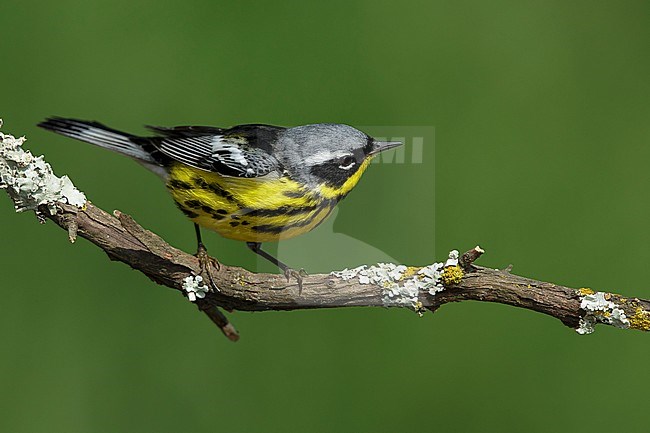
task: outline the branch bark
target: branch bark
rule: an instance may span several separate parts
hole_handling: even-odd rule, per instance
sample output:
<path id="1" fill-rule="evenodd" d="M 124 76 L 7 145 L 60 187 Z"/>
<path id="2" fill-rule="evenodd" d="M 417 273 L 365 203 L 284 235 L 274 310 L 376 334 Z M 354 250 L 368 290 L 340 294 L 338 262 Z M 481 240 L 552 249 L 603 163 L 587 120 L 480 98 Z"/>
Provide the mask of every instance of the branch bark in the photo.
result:
<path id="1" fill-rule="evenodd" d="M 576 329 L 581 333 L 589 333 L 597 322 L 631 329 L 650 330 L 650 301 L 586 289 L 576 289 L 511 274 L 509 269 L 498 270 L 476 266 L 474 262 L 482 252 L 478 247 L 469 251 L 445 268 L 440 263 L 437 269 L 442 271 L 441 281 L 435 289 L 422 290 L 420 267 L 401 268 L 393 277 L 389 285 L 403 288 L 392 292 L 387 289 L 386 281 L 369 280 L 363 270 L 305 276 L 301 294 L 295 282 L 288 282 L 283 275 L 250 272 L 240 267 L 221 265 L 212 267 L 211 272 L 219 291 L 208 292 L 204 298 L 195 299 L 197 306 L 234 342 L 239 336 L 220 309 L 254 311 L 369 306 L 374 307 L 399 306 L 413 308 L 420 313 L 426 310 L 434 311 L 446 303 L 470 300 L 500 303 L 536 311 L 556 318 L 569 327 Z M 82 208 L 59 201 L 37 205 L 37 214 L 52 221 L 65 230 L 73 243 L 79 235 L 105 251 L 110 259 L 122 262 L 141 272 L 158 284 L 177 290 L 187 296 L 186 277 L 200 274 L 200 266 L 197 258 L 171 246 L 155 234 L 143 228 L 129 216 L 118 211 L 112 215 L 88 202 Z M 0 179 L 0 187 L 6 188 L 16 203 L 6 176 Z M 403 287 L 411 287 L 410 295 L 404 295 Z M 415 283 L 420 284 L 419 289 L 412 290 Z M 3 161 L 0 153 L 0 170 Z"/>
<path id="2" fill-rule="evenodd" d="M 346 279 L 332 274 L 306 275 L 300 295 L 296 282 L 288 282 L 283 275 L 250 272 L 240 267 L 221 265 L 212 269 L 213 276 L 220 291 L 209 292 L 204 299 L 197 300 L 197 304 L 224 332 L 232 340 L 236 340 L 236 332 L 223 316 L 215 312 L 218 306 L 230 311 L 235 310 L 255 311 L 366 306 L 378 307 L 386 306 L 385 288 L 377 284 L 361 283 L 359 278 Z M 157 283 L 184 293 L 183 282 L 188 275 L 198 275 L 200 268 L 198 258 L 171 246 L 158 236 L 137 224 L 129 215 L 116 211 L 114 217 L 88 202 L 82 211 L 73 206 L 59 203 L 59 211 L 52 215 L 45 208 L 40 211 L 66 231 L 75 230 L 77 234 L 103 249 L 112 260 L 120 261 L 143 273 Z M 539 312 L 556 318 L 568 327 L 579 328 L 582 320 L 591 313 L 581 307 L 585 298 L 596 294 L 588 289 L 576 289 L 514 275 L 507 270 L 498 270 L 473 265 L 473 259 L 465 262 L 461 282 L 449 284 L 443 291 L 433 294 L 423 291 L 417 296 L 422 308 L 434 311 L 446 303 L 470 300 L 505 304 Z M 604 299 L 623 311 L 628 321 L 628 328 L 650 331 L 650 301 L 636 298 L 627 298 L 614 294 L 599 292 Z M 595 314 L 595 321 L 607 324 L 612 312 L 603 310 L 601 314 Z M 473 249 L 463 256 L 478 256 Z"/>

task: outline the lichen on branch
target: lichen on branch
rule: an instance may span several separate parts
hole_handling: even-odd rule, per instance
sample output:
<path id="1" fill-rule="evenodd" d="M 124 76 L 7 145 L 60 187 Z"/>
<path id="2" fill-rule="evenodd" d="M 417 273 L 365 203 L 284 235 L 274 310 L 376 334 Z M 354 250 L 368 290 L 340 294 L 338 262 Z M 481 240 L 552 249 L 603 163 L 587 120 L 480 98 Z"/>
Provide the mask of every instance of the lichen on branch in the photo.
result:
<path id="1" fill-rule="evenodd" d="M 112 215 L 92 205 L 66 176 L 57 177 L 42 157 L 36 157 L 22 148 L 26 139 L 0 133 L 0 187 L 6 190 L 13 201 L 17 211 L 34 210 L 42 221 L 49 219 L 68 231 L 71 242 L 78 234 L 105 251 L 112 260 L 120 261 L 141 272 L 157 283 L 173 289 L 192 301 L 234 342 L 240 337 L 220 309 L 252 311 L 283 310 L 360 306 L 389 307 L 404 307 L 422 314 L 425 310 L 434 311 L 446 303 L 470 300 L 502 303 L 546 314 L 583 334 L 592 332 L 596 323 L 632 329 L 650 331 L 650 301 L 586 289 L 575 289 L 511 274 L 510 269 L 500 270 L 477 266 L 473 263 L 485 252 L 478 246 L 461 255 L 453 250 L 446 261 L 420 266 L 389 264 L 364 265 L 325 274 L 308 275 L 303 281 L 303 291 L 299 291 L 296 282 L 288 282 L 283 275 L 254 273 L 238 267 L 212 264 L 210 271 L 219 290 L 209 290 L 201 273 L 201 267 L 197 258 L 173 247 L 155 234 L 143 228 L 126 214 L 116 211 Z"/>
<path id="2" fill-rule="evenodd" d="M 56 203 L 64 203 L 83 208 L 86 202 L 86 196 L 74 186 L 68 176 L 58 177 L 54 174 L 50 164 L 46 163 L 43 156 L 34 157 L 31 152 L 23 149 L 26 138 L 22 137 L 16 138 L 11 135 L 7 135 L 0 132 L 0 188 L 5 189 L 13 201 L 17 212 L 31 210 L 39 213 L 39 207 L 45 205 L 51 214 L 56 213 Z M 2 127 L 2 119 L 0 119 L 0 127 Z"/>

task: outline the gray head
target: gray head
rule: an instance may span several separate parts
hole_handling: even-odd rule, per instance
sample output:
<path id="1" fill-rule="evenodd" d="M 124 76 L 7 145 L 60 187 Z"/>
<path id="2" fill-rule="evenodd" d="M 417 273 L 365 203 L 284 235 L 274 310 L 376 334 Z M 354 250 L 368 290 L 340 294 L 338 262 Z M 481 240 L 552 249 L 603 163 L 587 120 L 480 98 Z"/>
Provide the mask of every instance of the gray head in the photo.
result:
<path id="1" fill-rule="evenodd" d="M 343 195 L 347 193 L 354 185 L 372 157 L 382 151 L 402 144 L 398 142 L 378 142 L 368 135 L 350 126 L 341 124 L 314 124 L 290 128 L 284 131 L 278 141 L 278 154 L 283 156 L 285 167 L 291 167 L 290 173 L 312 186 L 324 184 L 335 189 L 344 188 Z"/>

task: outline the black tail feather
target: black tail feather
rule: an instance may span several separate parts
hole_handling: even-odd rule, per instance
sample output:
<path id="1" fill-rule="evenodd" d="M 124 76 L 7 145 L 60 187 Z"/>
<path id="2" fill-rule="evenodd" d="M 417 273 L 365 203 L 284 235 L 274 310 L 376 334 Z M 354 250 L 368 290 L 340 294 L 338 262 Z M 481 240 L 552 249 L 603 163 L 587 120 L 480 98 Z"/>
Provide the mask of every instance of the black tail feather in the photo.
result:
<path id="1" fill-rule="evenodd" d="M 137 136 L 110 128 L 98 122 L 73 119 L 58 117 L 51 117 L 38 124 L 39 127 L 73 138 L 126 155 L 146 163 L 156 163 L 155 159 L 136 141 L 140 141 Z"/>

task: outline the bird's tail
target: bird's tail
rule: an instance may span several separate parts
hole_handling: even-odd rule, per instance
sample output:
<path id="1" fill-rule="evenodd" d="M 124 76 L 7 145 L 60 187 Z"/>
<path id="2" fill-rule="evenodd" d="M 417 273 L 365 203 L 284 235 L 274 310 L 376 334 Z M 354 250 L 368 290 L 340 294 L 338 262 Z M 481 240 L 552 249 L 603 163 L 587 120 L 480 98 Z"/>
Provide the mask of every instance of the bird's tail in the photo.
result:
<path id="1" fill-rule="evenodd" d="M 145 163 L 157 163 L 150 153 L 143 149 L 141 145 L 137 143 L 138 137 L 133 135 L 112 129 L 97 122 L 63 118 L 57 117 L 51 117 L 38 124 L 38 126 L 51 131 L 117 152 L 131 157 Z"/>

